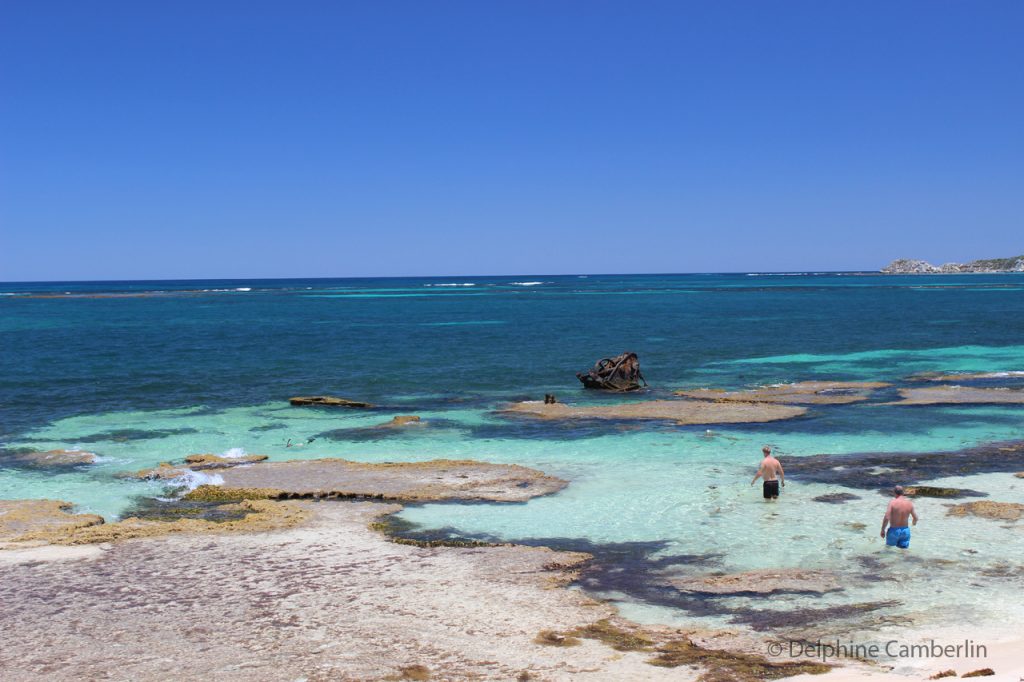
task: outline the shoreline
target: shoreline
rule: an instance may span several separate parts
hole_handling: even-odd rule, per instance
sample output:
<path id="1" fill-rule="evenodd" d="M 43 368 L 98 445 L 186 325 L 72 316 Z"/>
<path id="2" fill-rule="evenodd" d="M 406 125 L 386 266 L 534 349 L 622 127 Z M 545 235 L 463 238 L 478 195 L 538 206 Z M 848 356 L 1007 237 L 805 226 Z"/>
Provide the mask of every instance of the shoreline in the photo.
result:
<path id="1" fill-rule="evenodd" d="M 590 553 L 508 543 L 422 541 L 395 536 L 393 520 L 408 493 L 410 504 L 423 503 L 426 490 L 437 501 L 486 498 L 516 504 L 561 490 L 565 483 L 524 467 L 449 460 L 409 464 L 357 465 L 340 459 L 281 465 L 258 463 L 225 470 L 240 474 L 213 503 L 216 510 L 241 507 L 244 518 L 220 522 L 128 520 L 107 524 L 72 515 L 57 503 L 40 504 L 54 532 L 17 526 L 0 546 L 0 623 L 14 640 L 0 656 L 4 679 L 78 679 L 118 672 L 133 680 L 165 679 L 169 660 L 183 678 L 274 679 L 560 679 L 579 674 L 591 679 L 754 680 L 774 678 L 841 680 L 907 679 L 955 667 L 959 673 L 992 666 L 999 676 L 1024 664 L 1014 641 L 998 641 L 984 665 L 967 660 L 904 666 L 837 659 L 832 670 L 810 657 L 786 657 L 768 647 L 782 632 L 753 632 L 744 628 L 683 627 L 641 623 L 623 617 L 612 601 L 596 597 L 577 579 L 596 558 Z M 829 575 L 781 570 L 779 590 L 835 590 Z M 359 470 L 362 496 L 345 497 L 308 485 Z M 255 480 L 274 483 L 278 488 L 247 488 Z M 903 639 L 910 641 L 921 629 L 910 625 Z M 526 481 L 543 483 L 529 490 L 521 486 Z M 711 590 L 677 582 L 681 589 Z M 467 483 L 459 471 L 471 472 L 475 478 Z M 61 594 L 60 601 L 39 596 Z"/>

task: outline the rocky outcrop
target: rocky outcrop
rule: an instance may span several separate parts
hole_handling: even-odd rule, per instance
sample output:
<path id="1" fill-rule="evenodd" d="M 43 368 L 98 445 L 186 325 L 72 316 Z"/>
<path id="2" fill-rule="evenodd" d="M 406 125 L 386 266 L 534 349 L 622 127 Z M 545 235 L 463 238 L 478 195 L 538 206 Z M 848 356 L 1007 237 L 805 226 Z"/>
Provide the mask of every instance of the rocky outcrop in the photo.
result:
<path id="1" fill-rule="evenodd" d="M 194 454 L 186 457 L 185 462 L 188 467 L 193 470 L 218 469 L 225 468 L 264 461 L 270 458 L 266 455 L 243 455 L 235 457 L 228 457 L 220 455 L 210 454 Z"/>
<path id="2" fill-rule="evenodd" d="M 721 595 L 757 594 L 761 595 L 781 592 L 816 593 L 820 594 L 840 590 L 841 586 L 838 577 L 833 573 L 826 571 L 792 568 L 794 569 L 765 569 L 746 571 L 739 573 L 668 579 L 669 584 L 681 591 Z"/>
<path id="3" fill-rule="evenodd" d="M 889 384 L 882 382 L 804 381 L 795 383 L 774 385 L 739 391 L 727 391 L 719 389 L 697 389 L 676 391 L 675 394 L 687 398 L 725 402 L 741 402 L 799 404 L 845 404 L 863 401 L 868 399 L 872 391 L 889 386 Z"/>
<path id="4" fill-rule="evenodd" d="M 75 514 L 71 512 L 73 505 L 68 502 L 56 500 L 38 499 L 34 500 L 0 500 L 0 546 L 29 534 L 56 532 L 73 532 L 77 530 L 103 524 L 105 520 L 100 516 L 93 514 Z"/>
<path id="5" fill-rule="evenodd" d="M 228 457 L 211 454 L 194 454 L 186 457 L 184 464 L 175 464 L 168 462 L 163 462 L 156 467 L 129 474 L 126 476 L 152 480 L 171 480 L 186 477 L 193 472 L 214 469 L 222 469 L 264 461 L 268 459 L 268 455 L 245 455 L 234 457 Z"/>
<path id="6" fill-rule="evenodd" d="M 245 498 L 364 498 L 402 501 L 479 500 L 506 502 L 522 502 L 535 497 L 556 492 L 568 485 L 565 481 L 522 466 L 479 462 L 468 460 L 440 460 L 400 463 L 365 463 L 336 459 L 319 459 L 257 464 L 248 467 L 228 469 L 218 472 L 224 484 L 201 486 L 187 495 L 186 500 L 217 500 Z"/>
<path id="7" fill-rule="evenodd" d="M 897 259 L 880 271 L 886 274 L 940 274 L 1024 272 L 1024 255 L 1009 258 L 977 260 L 962 264 L 958 263 L 946 263 L 939 267 L 922 260 L 906 259 Z"/>
<path id="8" fill-rule="evenodd" d="M 636 390 L 647 384 L 640 370 L 640 366 L 637 354 L 632 352 L 625 352 L 613 358 L 604 358 L 598 361 L 589 371 L 577 373 L 577 377 L 585 388 L 622 392 Z"/>
<path id="9" fill-rule="evenodd" d="M 371 408 L 374 406 L 369 403 L 331 396 L 302 396 L 298 397 L 293 397 L 289 399 L 290 404 L 294 406 L 322 406 L 333 407 L 356 408 Z"/>
<path id="10" fill-rule="evenodd" d="M 420 417 L 415 415 L 400 415 L 392 418 L 392 421 L 379 425 L 380 428 L 394 428 L 412 425 L 419 426 L 425 426 L 427 422 L 422 421 Z"/>
<path id="11" fill-rule="evenodd" d="M 656 400 L 607 405 L 572 405 L 564 403 L 545 404 L 538 402 L 528 402 L 516 403 L 506 408 L 506 412 L 547 419 L 602 419 L 625 420 L 667 420 L 682 425 L 722 424 L 727 423 L 760 423 L 794 418 L 806 413 L 808 409 L 798 406 L 733 402 L 716 402 L 697 400 Z"/>
<path id="12" fill-rule="evenodd" d="M 102 518 L 94 515 L 76 515 L 63 522 L 42 524 L 38 527 L 13 535 L 7 548 L 15 548 L 18 543 L 47 543 L 55 545 L 82 545 L 104 543 L 137 538 L 161 536 L 174 533 L 222 533 L 244 531 L 250 532 L 276 530 L 297 525 L 309 517 L 310 513 L 305 507 L 291 503 L 280 503 L 267 500 L 243 500 L 236 503 L 223 505 L 224 512 L 238 512 L 236 519 L 218 522 L 203 519 L 183 518 L 172 521 L 156 521 L 132 517 L 111 523 L 104 523 Z"/>
<path id="13" fill-rule="evenodd" d="M 1019 520 L 1024 514 L 1024 504 L 1003 502 L 985 501 L 976 501 L 951 506 L 947 513 L 952 516 L 961 516 L 972 515 L 988 519 L 1014 521 Z"/>
<path id="14" fill-rule="evenodd" d="M 95 453 L 78 450 L 57 449 L 48 451 L 15 451 L 12 456 L 5 458 L 7 462 L 22 466 L 45 468 L 74 466 L 92 464 L 96 462 L 98 458 Z"/>

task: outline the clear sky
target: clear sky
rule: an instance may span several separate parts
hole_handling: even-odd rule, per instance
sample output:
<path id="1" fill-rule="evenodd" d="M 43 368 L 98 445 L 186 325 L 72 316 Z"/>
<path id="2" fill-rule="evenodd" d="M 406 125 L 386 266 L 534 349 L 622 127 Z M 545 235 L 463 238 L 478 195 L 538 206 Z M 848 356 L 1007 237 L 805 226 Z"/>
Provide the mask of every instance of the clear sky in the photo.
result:
<path id="1" fill-rule="evenodd" d="M 732 271 L 878 268 L 899 255 L 941 261 L 1021 254 L 1024 246 L 1024 1 L 845 1 L 819 0 L 667 2 L 537 1 L 112 1 L 8 0 L 0 3 L 0 280 Z"/>

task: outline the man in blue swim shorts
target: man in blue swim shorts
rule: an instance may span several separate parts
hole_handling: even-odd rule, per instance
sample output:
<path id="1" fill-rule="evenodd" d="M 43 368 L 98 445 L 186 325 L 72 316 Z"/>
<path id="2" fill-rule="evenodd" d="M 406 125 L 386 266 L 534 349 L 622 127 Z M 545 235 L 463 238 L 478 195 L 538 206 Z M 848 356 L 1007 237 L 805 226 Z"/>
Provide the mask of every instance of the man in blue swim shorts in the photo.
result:
<path id="1" fill-rule="evenodd" d="M 894 491 L 894 499 L 890 502 L 884 515 L 880 534 L 886 541 L 886 545 L 905 549 L 909 548 L 911 534 L 907 519 L 913 518 L 913 526 L 917 524 L 918 518 L 912 502 L 904 496 L 904 490 L 902 486 L 895 486 Z"/>

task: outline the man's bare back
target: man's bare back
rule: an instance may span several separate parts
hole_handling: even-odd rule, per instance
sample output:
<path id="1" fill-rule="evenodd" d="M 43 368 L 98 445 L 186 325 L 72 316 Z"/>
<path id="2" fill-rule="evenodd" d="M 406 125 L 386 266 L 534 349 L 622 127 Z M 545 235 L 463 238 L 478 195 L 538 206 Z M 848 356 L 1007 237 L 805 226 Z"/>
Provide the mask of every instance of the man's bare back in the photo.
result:
<path id="1" fill-rule="evenodd" d="M 763 487 L 763 495 L 765 499 L 777 499 L 779 495 L 779 485 L 785 486 L 784 475 L 784 471 L 782 466 L 778 459 L 771 455 L 771 449 L 766 445 L 762 450 L 764 457 L 760 465 L 758 470 L 751 483 L 752 486 L 759 478 L 763 478 L 764 482 Z"/>

